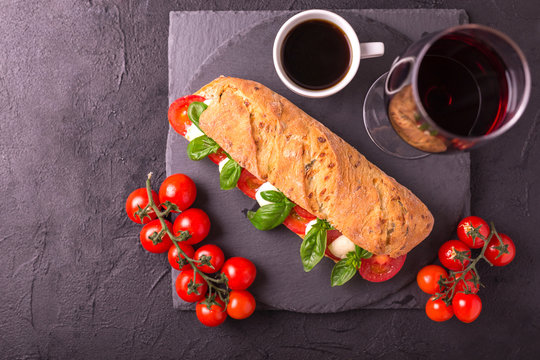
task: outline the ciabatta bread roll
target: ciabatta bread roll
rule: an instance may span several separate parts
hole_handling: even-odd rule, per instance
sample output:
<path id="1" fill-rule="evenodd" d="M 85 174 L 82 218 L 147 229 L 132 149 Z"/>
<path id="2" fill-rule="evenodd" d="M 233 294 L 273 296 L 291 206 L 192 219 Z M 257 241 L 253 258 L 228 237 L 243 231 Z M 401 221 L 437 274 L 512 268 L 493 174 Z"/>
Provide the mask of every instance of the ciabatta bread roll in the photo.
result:
<path id="1" fill-rule="evenodd" d="M 357 245 L 375 254 L 396 257 L 407 253 L 429 235 L 433 226 L 433 217 L 425 205 L 410 191 L 371 163 L 355 149 L 327 128 L 283 97 L 257 82 L 221 76 L 195 93 L 209 100 L 209 107 L 200 115 L 200 127 L 207 135 L 218 143 L 236 161 L 259 179 L 270 182 L 291 200 L 316 216 L 329 222 Z"/>

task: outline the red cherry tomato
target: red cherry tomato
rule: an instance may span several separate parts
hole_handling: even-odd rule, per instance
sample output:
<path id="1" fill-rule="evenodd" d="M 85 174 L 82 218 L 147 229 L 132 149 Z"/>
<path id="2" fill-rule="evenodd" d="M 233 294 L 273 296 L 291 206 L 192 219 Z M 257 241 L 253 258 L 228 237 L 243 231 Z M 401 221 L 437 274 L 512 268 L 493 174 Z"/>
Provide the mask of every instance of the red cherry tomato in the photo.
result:
<path id="1" fill-rule="evenodd" d="M 255 310 L 256 306 L 256 302 L 252 294 L 245 290 L 232 290 L 229 295 L 229 303 L 227 307 L 227 312 L 230 317 L 239 320 L 247 318 L 252 315 Z"/>
<path id="2" fill-rule="evenodd" d="M 373 282 L 381 282 L 389 280 L 399 272 L 403 265 L 406 259 L 406 255 L 403 255 L 397 258 L 392 258 L 386 255 L 374 255 L 370 258 L 362 260 L 359 271 L 360 275 L 366 280 Z"/>
<path id="3" fill-rule="evenodd" d="M 452 306 L 455 314 L 458 319 L 463 322 L 468 323 L 472 322 L 477 319 L 481 312 L 482 307 L 482 303 L 480 297 L 475 294 L 467 294 L 459 292 L 454 295 L 452 302 Z"/>
<path id="4" fill-rule="evenodd" d="M 328 230 L 327 233 L 327 247 L 325 251 L 325 255 L 333 260 L 337 262 L 341 260 L 341 259 L 335 256 L 329 249 L 330 244 L 340 236 L 342 235 L 340 231 L 336 230 Z"/>
<path id="5" fill-rule="evenodd" d="M 306 210 L 301 207 L 297 205 L 294 208 L 295 211 L 299 216 L 311 221 L 317 218 L 315 215 L 313 215 Z"/>
<path id="6" fill-rule="evenodd" d="M 256 190 L 265 182 L 260 180 L 245 169 L 242 170 L 240 177 L 237 183 L 237 187 L 245 194 L 251 198 L 255 199 Z"/>
<path id="7" fill-rule="evenodd" d="M 470 271 L 465 274 L 465 276 L 463 280 L 459 280 L 458 284 L 456 286 L 455 292 L 463 292 L 467 289 L 469 291 L 473 293 L 477 293 L 479 290 L 479 284 L 475 284 L 473 280 L 473 276 L 471 271 Z M 453 286 L 453 282 L 452 282 L 448 284 L 448 288 L 449 287 Z M 456 275 L 451 279 L 455 281 L 456 277 Z M 459 273 L 458 277 L 462 275 L 460 274 Z"/>
<path id="8" fill-rule="evenodd" d="M 290 212 L 286 219 L 284 220 L 283 225 L 284 225 L 289 229 L 299 235 L 304 236 L 305 234 L 306 226 L 311 220 L 301 217 L 297 212 L 294 207 Z"/>
<path id="9" fill-rule="evenodd" d="M 196 305 L 196 314 L 199 321 L 204 325 L 208 327 L 214 327 L 218 326 L 224 322 L 227 317 L 227 313 L 224 302 L 221 299 L 217 298 L 214 300 L 220 305 L 212 304 L 209 310 L 208 306 L 201 301 Z"/>
<path id="10" fill-rule="evenodd" d="M 444 243 L 439 250 L 438 255 L 439 259 L 443 266 L 449 269 L 454 271 L 463 270 L 470 262 L 470 260 L 464 260 L 463 262 L 457 259 L 456 260 L 457 251 L 463 252 L 464 251 L 466 252 L 466 256 L 470 258 L 471 254 L 470 248 L 464 243 L 458 240 L 451 240 Z"/>
<path id="11" fill-rule="evenodd" d="M 168 251 L 172 244 L 172 242 L 168 234 L 166 234 L 160 239 L 158 238 L 153 240 L 149 237 L 156 233 L 160 233 L 162 229 L 162 226 L 159 219 L 156 219 L 143 226 L 140 233 L 140 242 L 144 249 L 150 252 L 155 253 L 163 253 Z M 166 225 L 171 231 L 172 225 L 169 221 L 165 220 Z"/>
<path id="12" fill-rule="evenodd" d="M 499 234 L 503 243 L 502 248 L 499 240 L 494 234 L 489 243 L 484 255 L 494 266 L 503 266 L 507 265 L 512 262 L 515 256 L 516 252 L 515 245 L 511 238 L 504 234 Z"/>
<path id="13" fill-rule="evenodd" d="M 202 265 L 198 264 L 197 268 L 207 274 L 214 273 L 218 271 L 222 268 L 225 258 L 223 251 L 217 246 L 212 244 L 208 244 L 201 247 L 196 251 L 194 256 L 194 260 L 201 260 L 202 256 L 211 257 L 210 262 L 212 267 L 206 265 Z"/>
<path id="14" fill-rule="evenodd" d="M 187 302 L 195 302 L 203 299 L 208 289 L 208 285 L 200 275 L 198 272 L 195 276 L 193 269 L 189 269 L 181 272 L 178 276 L 175 282 L 175 288 L 177 293 L 180 298 Z M 190 291 L 189 287 L 190 281 L 198 287 L 194 291 Z"/>
<path id="15" fill-rule="evenodd" d="M 223 149 L 220 148 L 216 153 L 209 154 L 208 157 L 213 162 L 216 164 L 218 164 L 228 156 L 224 153 Z"/>
<path id="16" fill-rule="evenodd" d="M 196 244 L 203 240 L 208 234 L 210 230 L 210 221 L 208 215 L 202 210 L 195 208 L 191 208 L 179 214 L 174 223 L 173 228 L 173 233 L 178 237 L 182 231 L 188 231 L 192 236 L 183 243 L 191 245 Z"/>
<path id="17" fill-rule="evenodd" d="M 441 322 L 449 320 L 453 315 L 454 313 L 452 305 L 448 305 L 441 299 L 436 300 L 432 297 L 427 301 L 425 309 L 427 316 L 432 320 L 437 322 Z"/>
<path id="18" fill-rule="evenodd" d="M 228 279 L 228 285 L 231 290 L 244 290 L 248 288 L 253 282 L 256 276 L 256 268 L 254 264 L 249 260 L 245 258 L 241 257 L 232 257 L 225 262 L 222 269 L 222 273 L 226 275 Z"/>
<path id="19" fill-rule="evenodd" d="M 141 224 L 145 224 L 158 217 L 151 208 L 148 212 L 149 217 L 147 216 L 142 219 L 142 221 L 136 213 L 139 209 L 139 207 L 143 209 L 148 205 L 148 199 L 147 192 L 146 188 L 140 188 L 133 191 L 128 197 L 126 201 L 126 211 L 129 218 L 136 223 Z M 159 203 L 159 199 L 157 194 L 152 190 L 152 197 L 154 202 L 158 207 Z"/>
<path id="20" fill-rule="evenodd" d="M 473 230 L 473 227 L 477 229 L 479 233 L 487 239 L 490 233 L 490 227 L 486 221 L 479 217 L 473 216 L 469 216 L 460 221 L 458 225 L 457 232 L 459 239 L 471 248 L 482 248 L 484 245 L 484 240 L 479 237 L 476 237 L 473 242 L 473 238 L 468 232 Z"/>
<path id="21" fill-rule="evenodd" d="M 168 201 L 174 204 L 182 211 L 188 208 L 192 205 L 195 200 L 197 191 L 195 184 L 189 176 L 182 174 L 173 174 L 164 180 L 159 190 L 159 199 L 162 204 Z"/>
<path id="22" fill-rule="evenodd" d="M 179 254 L 177 247 L 173 244 L 170 248 L 168 252 L 168 260 L 171 266 L 177 270 L 186 270 L 191 269 L 191 264 L 187 263 L 180 269 L 180 259 L 184 259 L 183 255 Z M 178 244 L 181 249 L 189 258 L 193 258 L 195 252 L 194 248 L 190 245 L 186 244 L 183 242 L 179 242 Z"/>
<path id="23" fill-rule="evenodd" d="M 168 112 L 168 119 L 170 124 L 174 130 L 178 133 L 183 136 L 187 133 L 187 129 L 192 124 L 187 114 L 187 110 L 189 106 L 192 102 L 201 102 L 205 100 L 203 97 L 195 95 L 190 95 L 183 97 L 176 100 L 170 105 Z"/>
<path id="24" fill-rule="evenodd" d="M 439 281 L 442 279 L 443 281 L 448 278 L 448 274 L 446 270 L 442 267 L 438 265 L 428 265 L 421 269 L 417 275 L 417 283 L 421 290 L 428 294 L 433 295 L 437 293 L 441 293 L 445 288 L 439 285 Z"/>

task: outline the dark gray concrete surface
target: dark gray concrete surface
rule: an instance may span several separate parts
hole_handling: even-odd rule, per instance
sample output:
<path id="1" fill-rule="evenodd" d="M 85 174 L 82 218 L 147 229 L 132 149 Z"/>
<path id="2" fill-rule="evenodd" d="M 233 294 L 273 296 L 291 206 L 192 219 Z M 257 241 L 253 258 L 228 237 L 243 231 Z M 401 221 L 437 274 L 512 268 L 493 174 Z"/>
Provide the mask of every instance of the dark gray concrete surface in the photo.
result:
<path id="1" fill-rule="evenodd" d="M 190 1 L 183 2 L 87 1 L 2 2 L 0 9 L 0 163 L 2 211 L 0 246 L 0 357 L 8 359 L 201 358 L 372 358 L 532 358 L 540 351 L 538 319 L 539 292 L 538 257 L 540 253 L 537 228 L 540 217 L 540 145 L 537 126 L 540 120 L 539 67 L 540 7 L 536 0 L 512 1 L 275 1 Z M 141 185 L 149 169 L 163 179 L 165 168 L 164 154 L 166 137 L 168 12 L 172 10 L 299 9 L 312 8 L 465 8 L 471 21 L 493 26 L 506 32 L 522 46 L 532 66 L 533 90 L 530 104 L 520 123 L 507 135 L 471 154 L 472 212 L 496 222 L 498 229 L 514 237 L 519 255 L 510 267 L 490 270 L 482 266 L 486 288 L 480 292 L 485 305 L 480 319 L 468 326 L 453 320 L 443 324 L 430 322 L 421 310 L 359 310 L 334 314 L 310 315 L 280 311 L 258 312 L 248 321 L 229 321 L 217 330 L 200 327 L 193 313 L 172 310 L 167 260 L 144 252 L 137 243 L 138 228 L 124 216 L 124 200 L 129 191 Z"/>

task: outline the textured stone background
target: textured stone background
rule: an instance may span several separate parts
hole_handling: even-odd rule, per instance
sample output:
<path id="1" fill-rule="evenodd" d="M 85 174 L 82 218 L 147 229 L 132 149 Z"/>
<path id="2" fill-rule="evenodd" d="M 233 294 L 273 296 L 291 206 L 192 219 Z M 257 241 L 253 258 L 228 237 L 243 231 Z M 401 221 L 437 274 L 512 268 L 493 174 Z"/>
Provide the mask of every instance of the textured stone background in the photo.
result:
<path id="1" fill-rule="evenodd" d="M 540 246 L 536 229 L 540 214 L 540 145 L 537 126 L 540 119 L 539 67 L 540 8 L 536 0 L 510 1 L 275 1 L 192 1 L 174 2 L 82 1 L 0 2 L 0 177 L 0 192 L 3 203 L 0 242 L 0 357 L 8 359 L 68 358 L 118 358 L 145 359 L 194 358 L 203 351 L 209 358 L 347 358 L 363 356 L 377 358 L 448 358 L 452 357 L 530 358 L 540 350 L 538 269 Z M 172 10 L 299 9 L 312 8 L 465 8 L 473 22 L 494 26 L 509 34 L 523 47 L 533 70 L 533 92 L 529 106 L 520 123 L 503 138 L 472 153 L 472 212 L 495 221 L 500 230 L 510 234 L 518 245 L 518 258 L 510 267 L 485 271 L 484 310 L 478 321 L 468 326 L 454 320 L 440 325 L 429 321 L 420 310 L 354 311 L 328 315 L 309 315 L 285 312 L 258 312 L 247 322 L 230 321 L 217 330 L 200 327 L 193 313 L 172 310 L 166 260 L 141 251 L 137 237 L 138 228 L 123 215 L 126 193 L 139 186 L 149 168 L 163 178 L 165 168 L 164 155 L 167 125 L 163 120 L 167 107 L 167 44 L 168 12 Z"/>

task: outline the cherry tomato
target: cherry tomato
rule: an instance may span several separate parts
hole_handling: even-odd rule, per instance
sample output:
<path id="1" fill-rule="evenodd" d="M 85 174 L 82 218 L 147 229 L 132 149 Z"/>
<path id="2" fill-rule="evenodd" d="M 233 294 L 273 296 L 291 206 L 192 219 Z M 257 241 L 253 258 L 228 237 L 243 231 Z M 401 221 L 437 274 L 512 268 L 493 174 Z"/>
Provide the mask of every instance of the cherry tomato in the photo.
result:
<path id="1" fill-rule="evenodd" d="M 299 216 L 311 221 L 317 218 L 315 215 L 313 215 L 306 210 L 301 207 L 297 205 L 294 208 L 295 211 Z"/>
<path id="2" fill-rule="evenodd" d="M 252 315 L 255 310 L 256 302 L 252 294 L 246 290 L 232 290 L 229 295 L 229 303 L 227 307 L 227 312 L 229 316 L 235 319 L 241 320 L 247 318 Z"/>
<path id="3" fill-rule="evenodd" d="M 242 170 L 240 177 L 237 183 L 237 187 L 245 194 L 251 198 L 255 199 L 256 190 L 265 182 L 260 180 L 245 169 Z"/>
<path id="4" fill-rule="evenodd" d="M 439 322 L 447 321 L 452 317 L 454 313 L 452 305 L 447 305 L 442 299 L 434 300 L 434 296 L 427 301 L 425 309 L 427 315 L 431 320 Z"/>
<path id="5" fill-rule="evenodd" d="M 428 265 L 421 269 L 417 275 L 417 283 L 421 290 L 428 294 L 434 295 L 443 291 L 445 288 L 439 285 L 439 282 L 442 278 L 443 282 L 448 276 L 448 272 L 442 267 L 438 265 Z"/>
<path id="6" fill-rule="evenodd" d="M 463 262 L 455 258 L 457 254 L 455 251 L 466 252 L 466 256 L 470 258 L 471 254 L 470 248 L 464 243 L 458 240 L 451 240 L 444 243 L 439 250 L 438 255 L 439 259 L 443 266 L 449 269 L 454 271 L 463 270 L 470 262 L 470 260 L 464 260 Z"/>
<path id="7" fill-rule="evenodd" d="M 177 270 L 184 270 L 191 269 L 191 265 L 187 262 L 181 269 L 179 264 L 180 259 L 184 259 L 183 255 L 179 254 L 177 247 L 173 244 L 170 248 L 168 252 L 168 260 L 171 266 Z M 195 251 L 191 245 L 186 244 L 183 242 L 179 242 L 178 244 L 181 249 L 189 258 L 193 258 Z"/>
<path id="8" fill-rule="evenodd" d="M 359 271 L 360 275 L 366 280 L 373 282 L 382 282 L 388 280 L 396 275 L 402 267 L 406 259 L 406 255 L 403 255 L 397 258 L 392 258 L 386 255 L 374 255 L 370 258 L 362 260 Z"/>
<path id="9" fill-rule="evenodd" d="M 256 268 L 254 264 L 249 260 L 245 258 L 241 257 L 232 257 L 225 262 L 222 269 L 222 273 L 226 275 L 228 279 L 228 285 L 231 290 L 244 290 L 248 288 L 253 282 L 256 276 Z"/>
<path id="10" fill-rule="evenodd" d="M 191 235 L 191 237 L 183 242 L 191 245 L 196 244 L 203 240 L 208 234 L 210 230 L 210 221 L 208 215 L 202 210 L 195 208 L 191 208 L 179 214 L 174 223 L 173 228 L 173 233 L 177 236 L 179 236 L 181 231 L 188 231 Z"/>
<path id="11" fill-rule="evenodd" d="M 195 276 L 193 269 L 189 269 L 181 272 L 177 277 L 175 284 L 175 288 L 177 293 L 180 298 L 187 302 L 195 302 L 203 299 L 208 289 L 208 285 L 204 280 L 198 272 Z M 189 283 L 192 282 L 197 286 L 196 291 L 189 291 Z"/>
<path id="12" fill-rule="evenodd" d="M 202 255 L 209 257 L 211 257 L 210 262 L 213 266 L 211 267 L 207 265 L 202 265 L 198 264 L 197 268 L 207 274 L 214 273 L 218 271 L 222 268 L 225 258 L 223 251 L 217 246 L 212 244 L 208 244 L 201 247 L 196 251 L 194 256 L 194 260 L 201 260 Z"/>
<path id="13" fill-rule="evenodd" d="M 455 292 L 463 292 L 467 289 L 471 292 L 476 294 L 479 290 L 479 284 L 475 284 L 473 280 L 472 281 L 473 278 L 472 271 L 470 271 L 465 275 L 464 280 L 460 280 L 456 286 L 456 288 Z M 454 285 L 452 281 L 448 286 L 450 287 Z M 456 278 L 455 274 L 452 280 L 456 281 L 455 280 Z M 459 274 L 458 277 L 460 276 Z"/>
<path id="14" fill-rule="evenodd" d="M 163 253 L 168 251 L 172 244 L 172 242 L 168 234 L 166 234 L 160 239 L 158 238 L 153 240 L 149 237 L 156 233 L 160 233 L 162 229 L 162 226 L 159 219 L 156 219 L 143 226 L 140 233 L 140 242 L 144 249 L 150 252 L 155 253 Z M 166 225 L 171 231 L 172 225 L 169 221 L 165 220 Z"/>
<path id="15" fill-rule="evenodd" d="M 176 205 L 179 209 L 180 212 L 190 207 L 195 200 L 197 191 L 195 184 L 191 178 L 183 174 L 173 174 L 164 180 L 159 190 L 159 199 L 162 204 L 168 201 Z"/>
<path id="16" fill-rule="evenodd" d="M 295 207 L 290 212 L 286 219 L 284 220 L 283 225 L 284 225 L 289 229 L 299 235 L 304 236 L 305 234 L 306 226 L 311 220 L 305 218 L 301 216 L 296 212 Z"/>
<path id="17" fill-rule="evenodd" d="M 126 201 L 126 211 L 129 218 L 136 223 L 141 224 L 145 224 L 158 217 L 151 208 L 148 212 L 149 217 L 145 216 L 141 222 L 138 214 L 134 214 L 139 210 L 139 207 L 144 209 L 148 204 L 148 199 L 147 192 L 146 188 L 140 188 L 133 191 L 128 197 Z M 155 204 L 159 206 L 159 199 L 157 194 L 152 190 L 152 197 Z"/>
<path id="18" fill-rule="evenodd" d="M 480 314 L 482 308 L 482 304 L 481 300 L 479 296 L 475 294 L 467 294 L 459 292 L 454 295 L 452 302 L 452 306 L 455 314 L 458 319 L 463 322 L 468 323 L 472 322 L 477 319 Z"/>
<path id="19" fill-rule="evenodd" d="M 482 248 L 484 245 L 484 240 L 479 237 L 476 237 L 473 242 L 473 237 L 467 233 L 473 229 L 473 227 L 477 229 L 479 233 L 487 239 L 490 233 L 490 228 L 487 222 L 481 218 L 476 216 L 469 216 L 460 221 L 458 225 L 457 232 L 459 239 L 471 248 Z"/>
<path id="20" fill-rule="evenodd" d="M 228 156 L 224 153 L 223 149 L 220 148 L 216 153 L 209 154 L 208 157 L 213 162 L 216 164 L 219 164 L 222 160 L 226 158 Z"/>
<path id="21" fill-rule="evenodd" d="M 499 239 L 494 235 L 490 241 L 484 255 L 493 265 L 498 266 L 503 266 L 507 265 L 512 262 L 515 256 L 516 252 L 514 243 L 511 238 L 504 234 L 499 234 L 503 243 L 502 247 L 503 249 L 502 254 L 500 250 L 501 248 Z"/>
<path id="22" fill-rule="evenodd" d="M 337 262 L 341 260 L 341 259 L 335 256 L 329 249 L 329 245 L 336 239 L 340 236 L 342 235 L 340 231 L 336 230 L 328 230 L 327 233 L 327 247 L 325 251 L 325 255 L 333 260 Z"/>
<path id="23" fill-rule="evenodd" d="M 189 106 L 192 102 L 201 102 L 205 100 L 203 97 L 195 95 L 190 95 L 183 97 L 176 100 L 170 105 L 168 112 L 168 119 L 170 124 L 174 130 L 178 133 L 183 136 L 187 133 L 187 129 L 192 124 L 187 114 L 187 110 Z"/>
<path id="24" fill-rule="evenodd" d="M 196 314 L 199 321 L 204 325 L 208 327 L 215 327 L 221 325 L 225 321 L 227 317 L 227 313 L 224 302 L 221 299 L 217 298 L 214 300 L 220 305 L 212 304 L 209 310 L 208 306 L 201 301 L 197 303 L 196 308 Z"/>

